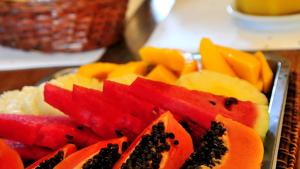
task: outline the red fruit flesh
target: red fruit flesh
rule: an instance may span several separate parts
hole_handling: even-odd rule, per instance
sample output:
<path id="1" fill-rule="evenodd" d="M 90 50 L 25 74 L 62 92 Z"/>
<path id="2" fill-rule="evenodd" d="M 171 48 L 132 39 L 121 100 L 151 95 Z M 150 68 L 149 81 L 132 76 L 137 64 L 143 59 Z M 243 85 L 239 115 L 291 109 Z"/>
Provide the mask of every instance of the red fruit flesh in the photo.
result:
<path id="1" fill-rule="evenodd" d="M 91 93 L 96 92 L 91 89 L 89 89 L 77 86 L 73 86 L 73 101 L 83 109 L 91 115 L 91 117 L 87 125 L 91 127 L 94 131 L 107 139 L 118 137 L 118 133 L 128 137 L 129 141 L 130 140 L 134 139 L 143 129 L 147 124 L 142 123 L 142 121 L 135 117 L 130 114 L 123 111 L 113 104 L 105 97 L 100 94 L 96 97 L 91 97 Z"/>
<path id="2" fill-rule="evenodd" d="M 82 126 L 76 123 L 67 117 L 61 116 L 42 116 L 26 115 L 4 114 L 0 114 L 0 137 L 21 142 L 26 145 L 30 145 L 46 147 L 53 149 L 55 149 L 69 142 L 75 143 L 81 147 L 89 145 L 94 143 L 98 141 L 99 137 L 86 128 L 82 128 Z"/>
<path id="3" fill-rule="evenodd" d="M 104 83 L 103 88 L 103 93 L 104 97 L 109 98 L 114 103 L 116 107 L 120 108 L 125 112 L 127 112 L 140 119 L 143 119 L 145 123 L 149 123 L 154 120 L 158 116 L 158 112 L 154 111 L 157 107 L 149 102 L 139 99 L 136 97 L 130 94 L 129 90 L 129 86 L 122 84 L 106 80 Z"/>
<path id="4" fill-rule="evenodd" d="M 166 110 L 170 110 L 178 121 L 183 121 L 187 123 L 192 131 L 193 131 L 193 135 L 201 136 L 209 127 L 212 120 L 215 119 L 216 114 L 209 113 L 204 109 L 199 108 L 198 105 L 193 104 L 188 101 L 169 95 L 169 89 L 165 88 L 153 87 L 151 83 L 148 83 L 148 80 L 139 78 L 131 84 L 130 88 L 130 92 L 137 97 L 148 101 Z M 165 83 L 158 83 L 162 85 Z M 173 91 L 176 92 L 178 91 Z"/>
<path id="5" fill-rule="evenodd" d="M 251 127 L 253 127 L 257 116 L 257 112 L 254 104 L 248 102 L 238 101 L 234 99 L 235 103 L 225 106 L 226 102 L 228 98 L 211 94 L 209 93 L 195 91 L 191 91 L 184 88 L 163 83 L 145 79 L 139 78 L 131 84 L 130 89 L 131 93 L 138 97 L 146 100 L 158 105 L 167 110 L 172 111 L 177 119 L 186 121 L 194 132 L 201 128 L 208 129 L 211 121 L 214 119 L 217 114 L 221 114 L 224 116 L 240 122 Z"/>

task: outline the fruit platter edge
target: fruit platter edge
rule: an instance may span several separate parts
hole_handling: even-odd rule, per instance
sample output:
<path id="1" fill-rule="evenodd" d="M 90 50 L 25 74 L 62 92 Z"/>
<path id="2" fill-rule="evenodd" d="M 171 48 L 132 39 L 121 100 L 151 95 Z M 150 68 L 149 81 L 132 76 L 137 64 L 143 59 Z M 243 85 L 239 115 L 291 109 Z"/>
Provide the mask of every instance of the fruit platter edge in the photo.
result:
<path id="1" fill-rule="evenodd" d="M 264 142 L 265 151 L 263 163 L 263 169 L 275 169 L 276 167 L 277 158 L 280 141 L 282 127 L 286 100 L 287 96 L 289 76 L 289 72 L 290 66 L 286 59 L 278 55 L 266 54 L 267 59 L 271 67 L 274 74 L 274 80 L 273 84 L 272 91 L 268 97 L 270 102 L 269 105 L 270 120 L 269 129 Z"/>
<path id="2" fill-rule="evenodd" d="M 269 100 L 269 106 L 270 120 L 269 129 L 264 141 L 264 148 L 265 150 L 263 162 L 262 169 L 275 169 L 276 165 L 279 147 L 282 127 L 286 100 L 288 88 L 289 76 L 289 72 L 290 66 L 287 60 L 280 56 L 271 54 L 272 53 L 266 53 L 266 58 L 274 74 L 274 79 L 272 89 L 270 93 L 267 96 Z M 77 71 L 78 67 L 72 67 L 74 68 L 69 68 L 61 70 L 48 77 L 46 77 L 37 83 L 39 84 L 54 78 L 65 75 L 69 73 L 73 73 Z"/>

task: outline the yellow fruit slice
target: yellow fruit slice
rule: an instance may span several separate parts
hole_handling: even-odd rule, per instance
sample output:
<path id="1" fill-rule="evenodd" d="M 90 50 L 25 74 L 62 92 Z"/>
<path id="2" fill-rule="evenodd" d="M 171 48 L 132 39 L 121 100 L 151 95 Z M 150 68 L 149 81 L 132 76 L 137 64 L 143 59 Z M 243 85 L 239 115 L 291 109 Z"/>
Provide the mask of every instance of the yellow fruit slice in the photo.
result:
<path id="1" fill-rule="evenodd" d="M 129 62 L 125 64 L 119 65 L 115 70 L 110 73 L 109 72 L 108 78 L 112 78 L 119 77 L 129 74 L 144 75 L 146 71 L 147 67 L 147 64 L 145 62 L 141 61 L 132 61 L 134 62 Z"/>
<path id="2" fill-rule="evenodd" d="M 259 60 L 262 68 L 261 70 L 261 74 L 263 82 L 263 91 L 266 93 L 270 91 L 272 85 L 273 79 L 273 73 L 263 53 L 261 52 L 257 52 L 256 54 L 255 52 L 255 57 Z"/>
<path id="3" fill-rule="evenodd" d="M 231 67 L 234 71 L 239 77 L 248 81 L 253 84 L 256 84 L 258 80 L 261 67 L 260 62 L 252 55 L 248 53 L 237 50 L 234 49 L 221 46 L 217 46 L 218 49 L 221 54 L 225 59 L 226 61 Z"/>
<path id="4" fill-rule="evenodd" d="M 43 115 L 64 115 L 63 113 L 44 102 L 44 94 L 43 96 L 44 88 L 44 83 L 39 86 L 26 86 L 21 89 L 23 90 L 18 90 L 8 91 L 0 95 L 0 112 L 3 113 L 26 114 Z M 69 90 L 72 90 L 74 84 L 85 87 L 89 88 L 98 89 L 96 90 L 102 89 L 102 83 L 95 79 L 91 78 L 87 78 L 73 74 L 63 76 L 59 77 L 50 81 L 50 83 L 54 84 Z"/>
<path id="5" fill-rule="evenodd" d="M 240 100 L 245 101 L 251 101 L 258 104 L 264 105 L 268 105 L 268 100 L 266 96 L 262 93 L 253 85 L 247 81 L 234 77 L 219 73 L 207 70 L 201 70 L 200 72 L 196 72 L 184 75 L 183 75 L 178 79 L 177 84 L 181 86 L 185 87 L 189 89 L 202 91 L 212 93 L 217 95 L 221 95 L 229 97 L 234 97 Z"/>
<path id="6" fill-rule="evenodd" d="M 198 65 L 197 61 L 194 60 L 190 62 L 186 62 L 182 71 L 181 74 L 185 74 L 193 72 L 198 71 Z"/>
<path id="7" fill-rule="evenodd" d="M 173 83 L 177 80 L 177 76 L 165 67 L 162 65 L 158 65 L 145 77 L 152 80 L 154 80 L 159 81 L 167 83 Z"/>
<path id="8" fill-rule="evenodd" d="M 116 82 L 123 84 L 129 85 L 134 81 L 135 81 L 138 76 L 139 78 L 139 75 L 133 74 L 126 74 L 126 75 L 118 77 L 110 78 L 108 80 Z"/>
<path id="9" fill-rule="evenodd" d="M 200 53 L 202 58 L 201 59 L 203 68 L 209 70 L 225 74 L 232 76 L 236 76 L 235 73 L 230 67 L 223 57 L 219 52 L 217 48 L 210 39 L 206 38 L 203 38 L 201 41 L 199 49 Z"/>
<path id="10" fill-rule="evenodd" d="M 185 60 L 181 52 L 177 50 L 173 49 L 160 48 L 150 47 L 144 47 L 140 49 L 139 53 L 143 61 L 144 61 L 150 64 L 160 64 L 173 71 L 175 71 L 179 73 L 181 72 L 184 66 Z"/>
<path id="11" fill-rule="evenodd" d="M 279 15 L 295 13 L 300 11 L 300 0 L 236 0 L 235 2 L 237 9 L 245 13 L 253 14 L 258 15 Z"/>
<path id="12" fill-rule="evenodd" d="M 90 78 L 96 78 L 100 80 L 106 79 L 109 73 L 110 73 L 118 67 L 118 65 L 113 63 L 109 63 L 97 62 L 99 63 L 95 63 L 87 64 L 82 66 L 78 69 L 77 74 L 78 75 Z"/>
<path id="13" fill-rule="evenodd" d="M 97 90 L 101 89 L 102 84 L 97 79 L 93 78 L 89 78 L 85 77 L 75 74 L 67 74 L 69 75 L 65 75 L 52 80 L 49 82 L 51 83 L 58 86 L 68 90 L 72 90 L 74 84 L 84 87 L 88 88 L 97 89 Z"/>

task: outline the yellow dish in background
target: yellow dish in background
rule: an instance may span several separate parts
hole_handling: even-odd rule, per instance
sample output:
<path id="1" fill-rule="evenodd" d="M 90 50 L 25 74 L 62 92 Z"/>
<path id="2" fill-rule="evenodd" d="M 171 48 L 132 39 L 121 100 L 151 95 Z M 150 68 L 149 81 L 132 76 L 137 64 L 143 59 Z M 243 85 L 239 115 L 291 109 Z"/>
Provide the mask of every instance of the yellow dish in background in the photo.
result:
<path id="1" fill-rule="evenodd" d="M 235 0 L 235 7 L 240 11 L 244 13 L 258 15 L 284 15 L 296 13 L 300 12 L 300 0 Z"/>

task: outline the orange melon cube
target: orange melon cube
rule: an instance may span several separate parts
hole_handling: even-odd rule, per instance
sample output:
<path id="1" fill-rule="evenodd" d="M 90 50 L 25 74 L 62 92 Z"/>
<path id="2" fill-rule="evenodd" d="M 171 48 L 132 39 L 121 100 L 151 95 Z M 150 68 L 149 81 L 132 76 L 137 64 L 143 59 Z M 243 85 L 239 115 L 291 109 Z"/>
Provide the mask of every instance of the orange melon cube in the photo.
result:
<path id="1" fill-rule="evenodd" d="M 140 49 L 139 53 L 141 57 L 142 60 L 150 64 L 155 64 L 153 65 L 160 64 L 173 71 L 175 71 L 180 73 L 182 70 L 184 66 L 185 60 L 182 53 L 179 50 L 162 48 L 148 47 L 144 47 Z"/>
<path id="2" fill-rule="evenodd" d="M 144 75 L 146 71 L 147 67 L 147 64 L 145 62 L 141 61 L 133 61 L 131 62 L 127 62 L 129 63 L 119 65 L 117 68 L 110 73 L 108 74 L 108 78 L 114 78 L 123 76 L 129 74 Z"/>
<path id="3" fill-rule="evenodd" d="M 263 91 L 263 80 L 264 79 L 260 78 L 258 80 L 254 85 L 259 91 Z"/>
<path id="4" fill-rule="evenodd" d="M 198 71 L 198 65 L 197 61 L 194 60 L 190 62 L 186 62 L 182 71 L 181 74 L 185 74 L 193 72 Z"/>
<path id="5" fill-rule="evenodd" d="M 221 46 L 217 46 L 218 49 L 220 53 L 225 59 L 226 61 L 231 67 L 238 76 L 239 77 L 243 79 L 248 81 L 253 84 L 256 84 L 259 78 L 261 66 L 260 62 L 251 54 L 237 50 L 234 49 Z"/>
<path id="6" fill-rule="evenodd" d="M 199 49 L 199 51 L 201 55 L 201 60 L 203 68 L 209 70 L 225 74 L 232 76 L 236 76 L 235 72 L 234 72 L 224 58 L 219 52 L 217 48 L 210 39 L 206 38 L 203 38 L 201 41 Z"/>
<path id="7" fill-rule="evenodd" d="M 262 77 L 263 83 L 263 90 L 266 94 L 271 88 L 273 79 L 273 73 L 263 53 L 261 52 L 256 52 L 255 55 L 256 58 L 260 61 L 261 65 L 261 72 L 260 72 Z"/>
<path id="8" fill-rule="evenodd" d="M 78 75 L 90 78 L 96 78 L 100 80 L 101 80 L 105 79 L 108 75 L 110 73 L 118 67 L 118 65 L 113 63 L 109 63 L 99 62 L 98 63 L 94 63 L 88 64 L 81 66 L 80 67 L 77 72 L 77 76 Z"/>
<path id="9" fill-rule="evenodd" d="M 145 77 L 152 80 L 154 80 L 159 81 L 172 84 L 173 83 L 177 80 L 177 76 L 172 72 L 168 69 L 162 65 L 158 65 Z"/>

